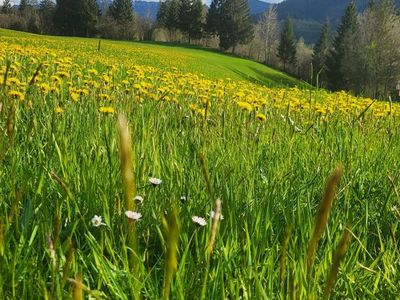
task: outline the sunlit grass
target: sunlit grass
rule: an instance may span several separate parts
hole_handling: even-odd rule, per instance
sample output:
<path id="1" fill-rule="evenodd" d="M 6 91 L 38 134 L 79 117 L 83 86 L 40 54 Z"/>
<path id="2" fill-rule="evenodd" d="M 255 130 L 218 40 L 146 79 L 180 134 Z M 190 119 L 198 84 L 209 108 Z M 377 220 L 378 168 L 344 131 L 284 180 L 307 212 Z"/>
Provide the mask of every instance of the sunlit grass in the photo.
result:
<path id="1" fill-rule="evenodd" d="M 90 48 L 94 40 L 34 37 L 1 30 L 9 36 L 0 38 L 0 219 L 0 298 L 79 298 L 83 297 L 121 299 L 143 298 L 198 299 L 231 299 L 320 298 L 329 293 L 335 298 L 372 299 L 392 299 L 398 297 L 400 276 L 399 231 L 400 129 L 398 121 L 399 106 L 366 99 L 358 99 L 346 94 L 280 86 L 263 86 L 234 78 L 219 80 L 221 72 L 206 78 L 207 65 L 201 61 L 188 67 L 183 57 L 174 66 L 173 59 L 182 57 L 178 49 L 152 46 L 161 58 L 131 50 L 138 56 L 130 58 L 126 52 L 140 44 L 105 42 L 100 53 Z M 307 252 L 311 242 L 314 248 L 312 268 L 307 268 Z M 340 182 L 341 167 L 329 177 L 340 163 L 343 173 Z M 193 55 L 207 53 L 189 49 Z M 141 213 L 141 217 L 125 211 Z M 40 63 L 40 72 L 34 77 Z"/>

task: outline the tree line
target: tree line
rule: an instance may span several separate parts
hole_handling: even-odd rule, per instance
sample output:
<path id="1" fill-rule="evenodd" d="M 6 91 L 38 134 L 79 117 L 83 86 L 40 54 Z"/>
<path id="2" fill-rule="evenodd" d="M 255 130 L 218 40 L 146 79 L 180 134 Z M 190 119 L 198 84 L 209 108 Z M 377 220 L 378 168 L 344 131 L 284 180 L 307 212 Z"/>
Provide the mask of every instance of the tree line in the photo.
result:
<path id="1" fill-rule="evenodd" d="M 334 33 L 332 34 L 328 20 L 322 27 L 319 39 L 311 49 L 307 47 L 301 39 L 296 41 L 293 32 L 293 28 L 290 18 L 287 18 L 282 27 L 278 36 L 278 23 L 275 9 L 271 9 L 264 14 L 258 26 L 259 31 L 265 44 L 266 57 L 265 62 L 269 62 L 270 53 L 275 52 L 283 69 L 293 73 L 316 85 L 336 91 L 343 90 L 350 91 L 354 94 L 383 99 L 391 95 L 396 98 L 394 94 L 396 85 L 400 80 L 400 14 L 394 0 L 370 0 L 366 8 L 362 13 L 358 13 L 355 3 L 350 1 Z"/>
<path id="2" fill-rule="evenodd" d="M 371 0 L 363 13 L 359 14 L 353 1 L 349 4 L 336 30 L 335 34 L 332 39 L 329 28 L 329 24 L 325 23 L 319 40 L 314 47 L 313 64 L 322 81 L 332 90 L 347 90 L 357 94 L 380 98 L 386 98 L 394 91 L 396 83 L 400 80 L 400 16 L 394 0 Z"/>
<path id="3" fill-rule="evenodd" d="M 368 6 L 362 13 L 358 13 L 354 2 L 349 3 L 335 31 L 333 33 L 327 20 L 322 27 L 320 37 L 316 44 L 311 46 L 305 45 L 303 38 L 295 39 L 292 21 L 289 17 L 283 21 L 279 21 L 276 6 L 272 6 L 262 14 L 257 23 L 251 22 L 248 0 L 212 0 L 210 7 L 204 6 L 201 0 L 166 0 L 160 3 L 156 22 L 148 18 L 141 18 L 134 13 L 131 0 L 113 0 L 110 5 L 108 1 L 84 0 L 43 0 L 39 2 L 32 0 L 22 0 L 17 11 L 13 10 L 9 0 L 5 0 L 0 13 L 0 26 L 20 30 L 30 31 L 35 33 L 109 38 L 118 39 L 147 39 L 178 42 L 193 43 L 203 46 L 214 47 L 256 60 L 294 75 L 315 85 L 333 90 L 346 90 L 360 95 L 384 98 L 390 95 L 400 77 L 400 16 L 394 0 L 370 0 Z"/>
<path id="4" fill-rule="evenodd" d="M 115 0 L 109 5 L 108 0 L 101 1 L 100 6 L 96 0 L 58 0 L 54 2 L 50 0 L 43 0 L 39 2 L 35 0 L 21 0 L 17 11 L 13 10 L 9 0 L 5 0 L 2 7 L 0 18 L 0 26 L 12 29 L 44 34 L 64 35 L 90 37 L 99 36 L 107 38 L 122 39 L 133 39 L 141 37 L 138 30 L 148 23 L 148 19 L 135 16 L 131 0 Z"/>
<path id="5" fill-rule="evenodd" d="M 189 43 L 194 39 L 199 40 L 205 37 L 217 37 L 219 41 L 219 48 L 222 50 L 232 49 L 235 53 L 236 46 L 240 44 L 248 44 L 254 37 L 253 25 L 251 21 L 248 0 L 213 0 L 208 10 L 203 4 L 201 0 L 167 0 L 161 3 L 157 18 L 158 25 L 165 28 L 171 32 L 174 32 L 178 30 L 186 36 Z"/>

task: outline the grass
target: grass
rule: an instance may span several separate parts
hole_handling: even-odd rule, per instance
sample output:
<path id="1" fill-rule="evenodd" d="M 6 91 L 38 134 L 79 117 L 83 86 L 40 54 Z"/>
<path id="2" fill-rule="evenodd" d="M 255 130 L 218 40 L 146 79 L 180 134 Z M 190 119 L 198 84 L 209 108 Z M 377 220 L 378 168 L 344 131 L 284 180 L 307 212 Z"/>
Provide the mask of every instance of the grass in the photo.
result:
<path id="1" fill-rule="evenodd" d="M 334 112 L 327 117 L 313 110 L 290 109 L 285 101 L 292 95 L 288 89 L 279 100 L 285 103 L 281 108 L 266 103 L 250 111 L 240 109 L 229 89 L 241 89 L 246 100 L 253 90 L 257 93 L 264 91 L 248 82 L 238 84 L 234 78 L 220 86 L 209 80 L 184 73 L 187 55 L 210 57 L 210 62 L 222 55 L 193 49 L 185 50 L 156 46 L 156 52 L 136 52 L 137 47 L 151 47 L 136 43 L 104 42 L 104 54 L 90 51 L 97 41 L 86 39 L 16 36 L 13 32 L 0 30 L 11 37 L 0 38 L 1 49 L 16 49 L 15 44 L 26 45 L 20 52 L 0 52 L 3 79 L 7 63 L 11 62 L 9 78 L 18 77 L 23 82 L 30 82 L 39 62 L 49 62 L 32 86 L 7 82 L 0 92 L 0 295 L 0 299 L 49 298 L 77 299 L 81 296 L 102 299 L 168 299 L 285 299 L 320 298 L 327 294 L 336 299 L 395 299 L 400 293 L 399 212 L 399 196 L 400 164 L 397 156 L 400 146 L 398 119 L 391 114 L 376 118 L 370 110 L 347 115 Z M 155 88 L 180 87 L 180 93 L 173 91 L 168 101 L 164 93 L 157 101 L 143 83 L 127 96 L 123 94 L 123 80 L 153 82 Z M 100 73 L 89 78 L 90 92 L 73 101 L 71 88 L 83 86 L 86 73 L 76 77 L 78 66 L 82 73 L 93 67 Z M 130 69 L 132 63 L 151 64 L 151 68 L 162 68 L 166 58 L 177 57 L 177 74 L 146 68 Z M 210 68 L 212 78 L 230 70 L 198 60 L 188 70 Z M 216 199 L 221 199 L 222 220 L 217 223 L 206 214 L 215 208 Z M 210 94 L 225 89 L 223 96 L 206 100 L 194 93 L 203 90 Z M 141 221 L 134 221 L 124 216 L 127 209 L 136 210 L 142 214 Z M 310 244 L 315 246 L 312 268 L 307 268 L 307 251 Z M 54 75 L 66 70 L 72 74 L 60 83 L 53 82 Z M 132 197 L 134 190 L 145 199 L 136 209 Z M 8 93 L 13 89 L 23 92 L 24 100 L 16 100 Z M 106 104 L 119 113 L 100 113 L 97 108 Z M 200 226 L 192 221 L 193 216 L 205 217 L 207 226 Z M 92 226 L 93 215 L 101 216 L 104 225 Z M 261 122 L 255 118 L 255 109 L 265 114 L 267 121 Z M 37 47 L 41 43 L 54 52 L 44 55 Z M 309 101 L 322 97 L 339 97 L 334 94 L 314 94 Z M 43 92 L 41 84 L 46 82 L 57 90 Z M 149 177 L 159 177 L 162 181 L 158 186 L 149 183 Z M 111 100 L 102 99 L 101 93 L 111 94 Z M 99 76 L 105 69 L 111 80 Z M 205 111 L 191 108 L 194 103 Z M 127 125 L 123 120 L 118 114 L 126 115 Z M 237 58 L 225 57 L 227 63 Z"/>
<path id="2" fill-rule="evenodd" d="M 164 45 L 161 43 L 135 42 L 129 42 L 101 40 L 101 51 L 104 56 L 113 57 L 118 52 L 118 59 L 121 61 L 129 59 L 136 64 L 152 65 L 166 69 L 176 67 L 181 70 L 197 74 L 206 74 L 209 79 L 230 78 L 236 80 L 243 80 L 275 86 L 293 86 L 302 84 L 301 82 L 283 73 L 256 62 L 227 55 L 222 54 L 210 49 L 199 49 L 191 47 L 184 47 L 177 45 Z M 57 41 L 63 41 L 63 47 L 72 52 L 79 41 L 92 48 L 93 52 L 97 50 L 98 44 L 98 40 L 81 38 L 55 37 L 46 37 L 52 47 L 57 47 Z M 0 37 L 7 38 L 21 38 L 28 37 L 35 38 L 40 45 L 41 36 L 8 30 L 0 29 Z M 73 41 L 68 47 L 68 41 Z M 173 52 L 173 57 L 170 56 L 171 52 Z M 24 41 L 19 41 L 22 45 Z"/>

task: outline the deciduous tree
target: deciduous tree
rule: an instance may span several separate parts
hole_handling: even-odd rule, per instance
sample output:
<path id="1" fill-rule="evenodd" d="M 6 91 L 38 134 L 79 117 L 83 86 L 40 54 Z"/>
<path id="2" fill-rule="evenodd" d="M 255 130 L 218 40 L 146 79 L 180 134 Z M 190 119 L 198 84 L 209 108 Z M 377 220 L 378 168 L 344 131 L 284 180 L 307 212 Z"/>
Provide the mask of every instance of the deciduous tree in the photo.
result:
<path id="1" fill-rule="evenodd" d="M 258 32 L 261 39 L 263 41 L 265 58 L 265 63 L 269 65 L 273 51 L 276 47 L 279 35 L 278 30 L 278 17 L 277 10 L 276 6 L 272 6 L 262 15 L 258 24 Z"/>
<path id="2" fill-rule="evenodd" d="M 3 4 L 1 12 L 4 14 L 9 14 L 12 12 L 12 8 L 11 5 L 10 0 L 5 0 Z"/>

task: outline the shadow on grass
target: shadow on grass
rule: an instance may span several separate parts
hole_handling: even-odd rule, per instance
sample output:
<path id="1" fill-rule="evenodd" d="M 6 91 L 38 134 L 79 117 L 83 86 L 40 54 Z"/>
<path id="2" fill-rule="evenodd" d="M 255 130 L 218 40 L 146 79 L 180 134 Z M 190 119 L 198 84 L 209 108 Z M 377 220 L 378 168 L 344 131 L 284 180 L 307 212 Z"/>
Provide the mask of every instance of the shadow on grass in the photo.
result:
<path id="1" fill-rule="evenodd" d="M 293 86 L 305 87 L 310 86 L 306 83 L 298 80 L 278 71 L 271 69 L 272 72 L 265 71 L 249 66 L 250 73 L 245 73 L 239 70 L 232 67 L 228 69 L 238 75 L 245 80 L 249 81 L 253 83 L 258 84 L 269 86 L 278 86 L 295 87 Z"/>
<path id="2" fill-rule="evenodd" d="M 149 41 L 135 41 L 135 43 L 143 44 L 148 45 L 163 46 L 168 47 L 185 48 L 190 49 L 201 50 L 213 53 L 229 56 L 239 58 L 241 57 L 234 55 L 230 53 L 224 52 L 218 49 L 212 48 L 196 45 L 183 43 L 173 42 L 150 41 Z"/>
<path id="3" fill-rule="evenodd" d="M 273 68 L 252 59 L 241 57 L 232 53 L 222 51 L 218 49 L 189 44 L 169 42 L 149 41 L 140 41 L 136 43 L 147 45 L 162 46 L 175 48 L 199 50 L 216 54 L 219 54 L 224 56 L 246 60 L 261 66 L 259 67 L 267 69 L 264 71 L 255 67 L 248 66 L 249 74 L 241 71 L 237 68 L 231 67 L 225 67 L 234 73 L 244 80 L 252 82 L 252 83 L 270 86 L 281 86 L 292 87 L 296 86 L 303 87 L 311 87 L 308 83 L 302 81 Z"/>

